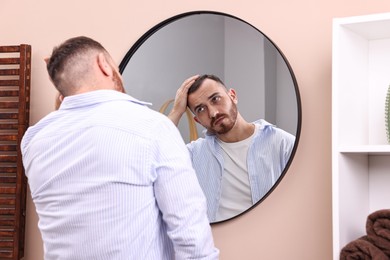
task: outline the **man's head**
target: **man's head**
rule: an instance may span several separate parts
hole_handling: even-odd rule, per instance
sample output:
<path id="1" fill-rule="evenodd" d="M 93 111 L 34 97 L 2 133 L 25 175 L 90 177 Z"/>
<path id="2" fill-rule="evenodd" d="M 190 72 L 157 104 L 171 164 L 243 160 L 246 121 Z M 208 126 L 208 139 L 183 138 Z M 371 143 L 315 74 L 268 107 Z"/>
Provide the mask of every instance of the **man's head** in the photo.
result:
<path id="1" fill-rule="evenodd" d="M 107 88 L 112 88 L 123 92 L 123 83 L 118 71 L 110 55 L 100 43 L 88 37 L 81 36 L 79 37 L 71 38 L 66 41 L 57 47 L 54 48 L 51 56 L 47 61 L 47 69 L 51 80 L 60 93 L 64 96 L 72 95 L 79 92 L 81 88 L 87 86 L 92 89 L 95 88 L 97 89 L 101 87 L 101 80 L 100 76 L 104 76 L 109 77 L 112 84 L 108 84 Z"/>
<path id="2" fill-rule="evenodd" d="M 225 134 L 231 130 L 236 123 L 238 113 L 237 108 L 237 99 L 235 91 L 232 89 L 227 89 L 222 81 L 217 76 L 211 75 L 203 75 L 197 78 L 188 91 L 188 98 L 187 102 L 188 106 L 195 115 L 194 119 L 203 126 L 210 132 L 219 135 Z"/>

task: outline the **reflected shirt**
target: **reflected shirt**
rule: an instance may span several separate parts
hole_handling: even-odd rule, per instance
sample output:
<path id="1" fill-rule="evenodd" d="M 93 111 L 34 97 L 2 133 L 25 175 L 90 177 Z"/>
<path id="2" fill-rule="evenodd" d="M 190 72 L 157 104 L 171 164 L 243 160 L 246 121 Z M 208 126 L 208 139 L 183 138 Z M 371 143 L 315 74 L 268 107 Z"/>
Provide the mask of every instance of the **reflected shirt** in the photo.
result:
<path id="1" fill-rule="evenodd" d="M 146 107 L 144 103 L 122 93 L 111 90 L 99 90 L 65 98 L 58 111 L 52 112 L 26 131 L 21 144 L 24 165 L 32 196 L 39 219 L 38 225 L 43 239 L 45 259 L 99 260 L 140 259 L 146 260 L 167 259 L 218 259 L 219 251 L 214 247 L 211 230 L 206 213 L 206 202 L 191 164 L 190 157 L 183 141 L 177 129 L 167 117 Z"/>
<path id="2" fill-rule="evenodd" d="M 228 143 L 218 139 L 217 140 L 222 149 L 224 164 L 224 172 L 222 175 L 221 194 L 216 219 L 221 220 L 228 219 L 241 213 L 253 205 L 250 188 L 247 166 L 247 158 L 248 150 L 253 138 L 256 134 L 259 128 L 255 126 L 255 130 L 252 135 L 245 139 L 237 142 L 232 142 Z"/>
<path id="3" fill-rule="evenodd" d="M 272 187 L 281 175 L 291 155 L 295 141 L 295 137 L 291 134 L 273 125 L 262 119 L 254 122 L 258 130 L 254 137 L 248 150 L 247 161 L 247 165 L 251 195 L 253 204 L 260 200 Z M 207 199 L 207 213 L 210 222 L 214 222 L 218 221 L 217 216 L 222 190 L 222 184 L 224 169 L 223 151 L 215 135 L 206 134 L 204 138 L 200 138 L 186 145 L 190 152 L 193 166 L 194 167 L 201 187 Z"/>

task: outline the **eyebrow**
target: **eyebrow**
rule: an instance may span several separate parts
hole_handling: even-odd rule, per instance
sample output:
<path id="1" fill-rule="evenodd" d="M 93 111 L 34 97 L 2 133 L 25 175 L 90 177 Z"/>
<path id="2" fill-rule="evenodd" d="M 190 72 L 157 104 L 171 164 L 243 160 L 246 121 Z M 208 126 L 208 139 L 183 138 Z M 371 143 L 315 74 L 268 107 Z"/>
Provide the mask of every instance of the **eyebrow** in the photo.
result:
<path id="1" fill-rule="evenodd" d="M 209 96 L 207 100 L 210 100 L 217 95 L 219 95 L 219 92 L 215 92 Z M 193 110 L 194 111 L 196 111 L 199 107 L 203 106 L 203 103 L 196 105 Z"/>

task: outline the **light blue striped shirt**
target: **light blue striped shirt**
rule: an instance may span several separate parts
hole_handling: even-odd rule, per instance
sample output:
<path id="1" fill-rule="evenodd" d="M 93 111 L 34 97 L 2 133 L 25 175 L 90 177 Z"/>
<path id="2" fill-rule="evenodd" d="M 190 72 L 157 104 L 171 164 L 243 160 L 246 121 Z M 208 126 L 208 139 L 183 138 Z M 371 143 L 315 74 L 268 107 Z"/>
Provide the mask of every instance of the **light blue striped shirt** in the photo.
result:
<path id="1" fill-rule="evenodd" d="M 247 160 L 248 173 L 252 199 L 253 204 L 260 200 L 272 187 L 278 179 L 283 171 L 290 157 L 295 141 L 295 137 L 281 129 L 274 126 L 262 119 L 253 123 L 259 124 L 259 130 L 253 139 L 248 151 Z M 221 196 L 222 188 L 222 177 L 224 170 L 224 166 L 223 151 L 215 136 L 206 134 L 204 138 L 200 138 L 186 145 L 191 153 L 193 166 L 196 171 L 200 185 L 207 198 L 208 216 L 210 222 L 215 222 Z"/>
<path id="2" fill-rule="evenodd" d="M 134 259 L 139 260 L 188 259 L 218 259 L 219 251 L 214 246 L 211 230 L 206 213 L 206 202 L 191 164 L 189 153 L 177 129 L 169 119 L 161 114 L 150 109 L 140 102 L 125 94 L 111 90 L 99 90 L 65 98 L 59 110 L 51 113 L 27 130 L 21 145 L 24 165 L 32 196 L 39 219 L 38 225 L 43 238 L 45 259 L 94 260 L 105 260 Z"/>

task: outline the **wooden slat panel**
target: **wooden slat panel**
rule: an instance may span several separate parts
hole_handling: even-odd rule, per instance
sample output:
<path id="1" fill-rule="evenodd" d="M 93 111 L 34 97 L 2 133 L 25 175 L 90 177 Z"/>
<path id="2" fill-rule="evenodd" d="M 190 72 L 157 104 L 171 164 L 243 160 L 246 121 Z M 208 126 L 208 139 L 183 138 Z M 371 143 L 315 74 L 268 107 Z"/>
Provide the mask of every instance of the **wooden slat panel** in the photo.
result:
<path id="1" fill-rule="evenodd" d="M 0 258 L 3 259 L 16 259 L 14 258 L 14 254 L 12 250 L 13 249 L 8 249 L 8 251 L 5 247 L 4 249 L 0 249 Z"/>
<path id="2" fill-rule="evenodd" d="M 19 91 L 18 90 L 0 89 L 0 97 L 17 97 L 19 95 Z"/>
<path id="3" fill-rule="evenodd" d="M 11 101 L 0 101 L 0 109 L 8 109 L 14 109 L 19 107 L 19 102 Z M 1 114 L 1 110 L 0 111 Z"/>
<path id="4" fill-rule="evenodd" d="M 17 171 L 17 169 L 15 165 L 9 166 L 0 165 L 0 173 L 16 173 Z"/>
<path id="5" fill-rule="evenodd" d="M 10 216 L 9 219 L 0 219 L 0 225 L 10 226 L 14 226 L 15 225 L 15 221 L 14 216 Z"/>
<path id="6" fill-rule="evenodd" d="M 0 79 L 0 86 L 15 86 L 19 87 L 20 81 L 18 80 L 4 80 Z"/>
<path id="7" fill-rule="evenodd" d="M 0 226 L 14 226 L 15 220 L 14 216 L 4 215 L 2 216 L 0 216 Z M 4 238 L 0 237 L 0 241 L 4 240 Z M 10 239 L 8 238 L 7 240 L 9 241 Z"/>
<path id="8" fill-rule="evenodd" d="M 6 111 L 8 112 L 3 111 L 1 112 L 0 113 L 0 120 L 5 119 L 17 119 L 19 118 L 19 114 L 17 112 L 13 111 Z"/>
<path id="9" fill-rule="evenodd" d="M 4 260 L 5 259 L 17 259 L 19 258 L 14 258 L 13 246 L 10 246 L 10 244 L 14 244 L 14 239 L 9 237 L 3 237 L 5 238 L 0 238 L 0 259 Z"/>
<path id="10" fill-rule="evenodd" d="M 6 184 L 1 184 L 0 189 L 0 194 L 15 194 L 16 188 L 15 186 L 10 186 L 12 185 L 6 186 L 4 185 Z"/>
<path id="11" fill-rule="evenodd" d="M 0 129 L 4 129 L 5 131 L 5 129 L 12 130 L 17 130 L 19 126 L 18 125 L 13 123 L 3 124 L 0 123 L 1 125 L 0 124 Z"/>
<path id="12" fill-rule="evenodd" d="M 24 254 L 24 243 L 27 177 L 25 176 L 19 147 L 21 139 L 29 125 L 29 115 L 31 72 L 31 45 L 22 44 L 18 46 L 0 46 L 0 52 L 6 52 L 11 53 L 1 56 L 0 63 L 2 66 L 0 70 L 0 81 L 0 97 L 11 97 L 17 98 L 17 101 L 7 98 L 3 98 L 0 102 L 0 209 L 0 259 L 9 259 L 18 260 L 22 258 Z"/>
<path id="13" fill-rule="evenodd" d="M 21 82 L 19 90 L 19 98 L 20 102 L 19 111 L 20 112 L 18 117 L 20 126 L 18 133 L 19 137 L 18 142 L 19 147 L 22 138 L 29 125 L 30 99 L 31 77 L 31 45 L 21 45 L 21 61 L 20 66 L 21 70 L 20 77 Z M 25 175 L 22 160 L 21 150 L 18 148 L 17 155 L 18 153 L 17 172 L 18 182 L 16 194 L 18 198 L 16 206 L 16 215 L 20 217 L 16 219 L 15 228 L 16 230 L 14 238 L 14 253 L 17 259 L 23 257 L 24 253 L 25 228 L 26 214 L 26 202 L 27 178 Z"/>
<path id="14" fill-rule="evenodd" d="M 1 247 L 12 248 L 13 243 L 13 239 L 1 239 L 0 237 L 0 245 L 3 246 Z"/>
<path id="15" fill-rule="evenodd" d="M 16 130 L 20 127 L 19 126 L 16 120 L 0 120 L 0 130 Z M 0 113 L 1 115 L 1 111 Z"/>
<path id="16" fill-rule="evenodd" d="M 7 101 L 0 101 L 0 112 L 1 114 L 1 109 L 18 109 L 19 105 L 19 102 L 18 101 L 14 101 L 11 100 Z"/>
<path id="17" fill-rule="evenodd" d="M 20 87 L 19 92 L 20 107 L 19 108 L 20 113 L 19 114 L 19 124 L 27 126 L 29 121 L 29 109 L 30 99 L 31 69 L 31 46 L 27 45 L 21 45 L 21 52 L 20 56 L 21 60 L 20 67 L 20 76 L 21 84 L 25 87 Z M 25 130 L 20 134 L 23 135 Z"/>
<path id="18" fill-rule="evenodd" d="M 14 112 L 0 112 L 0 120 L 4 119 L 7 120 L 18 119 L 18 113 Z"/>
<path id="19" fill-rule="evenodd" d="M 13 112 L 9 111 L 10 112 L 0 112 L 0 120 L 3 119 L 18 119 L 18 114 L 17 112 Z"/>
<path id="20" fill-rule="evenodd" d="M 0 64 L 2 65 L 15 64 L 19 64 L 20 62 L 20 58 L 0 58 Z"/>
<path id="21" fill-rule="evenodd" d="M 9 208 L 3 207 L 5 208 L 0 207 L 0 214 L 3 215 L 15 215 L 15 208 Z M 1 230 L 0 232 L 0 237 L 1 235 Z"/>
<path id="22" fill-rule="evenodd" d="M 7 76 L 18 75 L 20 74 L 20 70 L 18 69 L 0 69 L 0 76 Z"/>
<path id="23" fill-rule="evenodd" d="M 15 196 L 7 196 L 1 195 L 0 198 L 0 205 L 15 205 Z M 0 223 L 0 226 L 5 225 Z"/>
<path id="24" fill-rule="evenodd" d="M 9 134 L 7 135 L 0 135 L 0 141 L 17 141 L 18 139 L 18 135 L 16 134 Z"/>
<path id="25" fill-rule="evenodd" d="M 2 52 L 6 53 L 7 52 L 20 52 L 20 46 L 0 46 L 0 53 Z"/>
<path id="26" fill-rule="evenodd" d="M 16 143 L 14 144 L 0 144 L 0 152 L 3 151 L 15 151 L 17 150 L 17 146 Z"/>
<path id="27" fill-rule="evenodd" d="M 15 231 L 11 229 L 5 230 L 1 230 L 0 228 L 0 237 L 12 237 L 14 232 Z"/>
<path id="28" fill-rule="evenodd" d="M 17 161 L 17 155 L 15 154 L 4 154 L 0 153 L 0 162 L 11 163 L 16 163 Z"/>
<path id="29" fill-rule="evenodd" d="M 16 176 L 14 175 L 15 176 L 9 175 L 8 176 L 6 175 L 0 174 L 0 183 L 11 183 L 15 184 L 17 180 Z M 0 198 L 0 205 L 1 203 L 1 196 Z"/>

